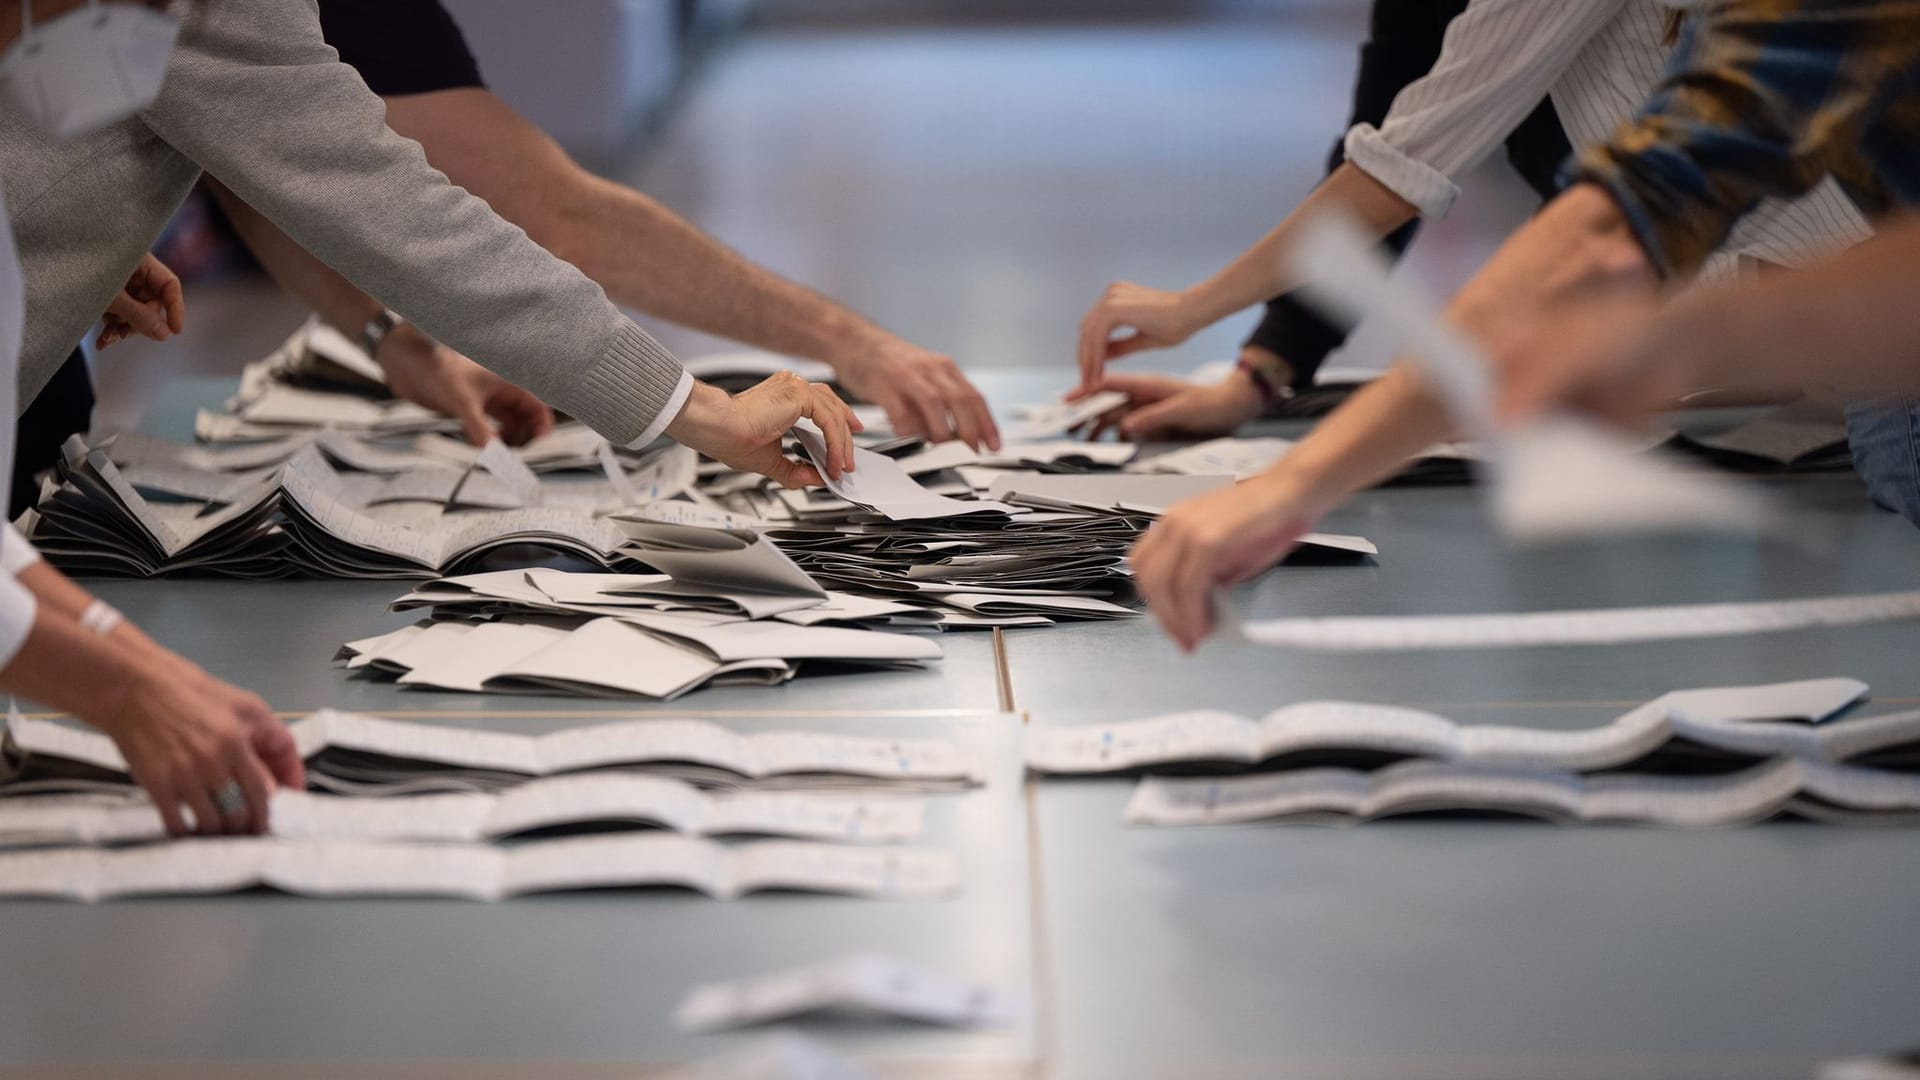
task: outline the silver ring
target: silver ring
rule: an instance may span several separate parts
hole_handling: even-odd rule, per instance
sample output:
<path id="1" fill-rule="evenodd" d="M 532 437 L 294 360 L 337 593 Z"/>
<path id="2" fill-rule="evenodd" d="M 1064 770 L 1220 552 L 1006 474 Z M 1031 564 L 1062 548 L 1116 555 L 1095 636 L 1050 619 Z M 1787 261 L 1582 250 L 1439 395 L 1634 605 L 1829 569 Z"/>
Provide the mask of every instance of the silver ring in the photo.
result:
<path id="1" fill-rule="evenodd" d="M 245 793 L 237 781 L 230 780 L 214 794 L 215 805 L 224 815 L 235 816 L 245 811 L 246 807 Z"/>

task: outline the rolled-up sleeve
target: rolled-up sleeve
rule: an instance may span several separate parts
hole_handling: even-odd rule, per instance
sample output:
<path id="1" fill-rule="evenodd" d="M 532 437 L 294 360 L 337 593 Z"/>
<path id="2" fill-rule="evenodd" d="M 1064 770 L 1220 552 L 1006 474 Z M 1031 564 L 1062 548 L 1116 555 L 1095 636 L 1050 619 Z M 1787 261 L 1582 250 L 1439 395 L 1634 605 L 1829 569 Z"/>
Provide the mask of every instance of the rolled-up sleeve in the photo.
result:
<path id="1" fill-rule="evenodd" d="M 1579 153 L 1569 179 L 1597 184 L 1612 195 L 1655 268 L 1668 277 L 1691 277 L 1727 238 L 1736 224 L 1766 198 L 1798 198 L 1831 173 L 1856 200 L 1871 203 L 1875 181 L 1859 150 L 1864 132 L 1885 105 L 1889 89 L 1920 55 L 1920 15 L 1913 5 L 1871 0 L 1825 0 L 1793 4 L 1772 0 L 1717 0 L 1694 17 L 1662 80 L 1641 111 L 1606 140 Z"/>
<path id="2" fill-rule="evenodd" d="M 1621 13 L 1623 0 L 1476 0 L 1448 26 L 1441 55 L 1428 74 L 1401 90 L 1382 125 L 1357 124 L 1345 137 L 1347 159 L 1429 218 L 1444 216 L 1460 193 L 1454 179 L 1493 152 L 1534 109 L 1599 30 Z"/>

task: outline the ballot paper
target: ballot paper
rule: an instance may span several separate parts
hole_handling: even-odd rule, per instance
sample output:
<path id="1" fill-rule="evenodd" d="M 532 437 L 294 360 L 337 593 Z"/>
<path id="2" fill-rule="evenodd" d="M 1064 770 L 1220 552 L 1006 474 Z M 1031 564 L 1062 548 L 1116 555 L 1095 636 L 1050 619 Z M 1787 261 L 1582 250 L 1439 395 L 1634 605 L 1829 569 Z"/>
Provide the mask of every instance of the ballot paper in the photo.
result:
<path id="1" fill-rule="evenodd" d="M 1030 1012 L 1030 1002 L 1026 994 L 980 984 L 875 953 L 858 953 L 818 964 L 740 980 L 702 985 L 692 990 L 675 1011 L 675 1024 L 686 1032 L 710 1032 L 758 1025 L 823 1013 L 856 1012 L 878 1014 L 902 1020 L 953 1027 L 1000 1026 L 1016 1022 Z"/>
<path id="2" fill-rule="evenodd" d="M 500 847 L 495 845 L 269 838 L 201 838 L 122 848 L 61 848 L 0 853 L 0 896 L 51 898 L 93 902 L 139 896 L 212 894 L 264 886 L 307 897 L 414 896 L 496 901 L 526 894 L 588 888 L 677 887 L 725 900 L 769 888 L 893 899 L 927 899 L 949 894 L 958 886 L 959 864 L 952 852 L 934 849 L 866 847 L 794 841 L 760 841 L 733 845 L 669 834 L 607 834 Z"/>
<path id="3" fill-rule="evenodd" d="M 835 496 L 878 513 L 894 521 L 910 521 L 988 513 L 1010 513 L 1011 507 L 991 501 L 965 501 L 932 494 L 915 481 L 892 459 L 866 449 L 854 448 L 855 469 L 835 479 L 828 476 L 824 464 L 829 456 L 824 440 L 817 428 L 804 421 L 792 430 L 804 451 L 827 481 L 827 487 Z"/>
<path id="4" fill-rule="evenodd" d="M 875 779 L 977 782 L 980 768 L 969 753 L 951 740 L 885 738 L 788 731 L 741 734 L 712 722 L 688 720 L 627 720 L 580 726 L 538 736 L 402 721 L 325 709 L 289 724 L 291 735 L 317 781 L 336 771 L 343 760 L 357 766 L 359 776 L 406 781 L 424 772 L 470 770 L 501 777 L 500 788 L 515 787 L 532 778 L 607 769 L 635 771 L 692 764 L 747 779 L 813 774 Z M 38 759 L 76 764 L 110 775 L 125 775 L 127 765 L 110 739 L 97 733 L 31 717 L 10 721 L 7 738 L 32 768 Z"/>
<path id="5" fill-rule="evenodd" d="M 1743 603 L 1723 603 L 1502 614 L 1407 616 L 1321 617 L 1245 621 L 1223 617 L 1223 629 L 1258 644 L 1309 651 L 1347 652 L 1592 645 L 1746 635 L 1830 626 L 1858 625 L 1920 617 L 1920 591 Z"/>
<path id="6" fill-rule="evenodd" d="M 851 843 L 892 843 L 918 839 L 924 831 L 925 805 L 917 798 L 751 791 L 712 795 L 676 779 L 624 774 L 577 774 L 535 780 L 499 793 L 456 793 L 385 799 L 353 798 L 282 789 L 273 794 L 270 809 L 272 836 L 320 840 L 484 842 L 563 827 L 645 825 L 693 836 L 771 836 Z M 160 815 L 146 798 L 88 794 L 0 797 L 0 848 L 154 842 L 166 837 Z"/>
<path id="7" fill-rule="evenodd" d="M 1014 409 L 1017 419 L 1001 426 L 1003 438 L 1011 443 L 1027 443 L 1056 438 L 1094 421 L 1106 414 L 1127 404 L 1129 399 L 1125 393 L 1117 391 L 1101 391 L 1075 402 L 1058 402 Z"/>
<path id="8" fill-rule="evenodd" d="M 1504 534 L 1517 541 L 1550 541 L 1591 536 L 1682 529 L 1728 529 L 1804 536 L 1789 517 L 1760 495 L 1654 459 L 1629 439 L 1572 416 L 1551 415 L 1510 431 L 1494 423 L 1491 375 L 1479 347 L 1443 321 L 1435 307 L 1406 282 L 1391 277 L 1388 266 L 1354 222 L 1337 215 L 1324 215 L 1309 222 L 1289 255 L 1305 285 L 1304 294 L 1334 317 L 1353 322 L 1374 314 L 1414 356 L 1458 423 L 1488 450 L 1494 516 Z"/>
<path id="9" fill-rule="evenodd" d="M 1914 821 L 1920 813 L 1920 775 L 1782 757 L 1730 773 L 1703 775 L 1583 774 L 1418 760 L 1401 762 L 1371 771 L 1311 767 L 1278 774 L 1200 780 L 1148 777 L 1138 785 L 1125 813 L 1128 823 L 1144 825 L 1196 825 L 1295 820 L 1324 824 L 1352 823 L 1414 813 L 1498 813 L 1565 823 L 1616 823 L 1687 827 L 1720 827 L 1750 824 L 1785 815 L 1828 821 Z"/>
<path id="10" fill-rule="evenodd" d="M 1851 679 L 1829 678 L 1759 686 L 1678 690 L 1641 706 L 1600 727 L 1573 731 L 1499 725 L 1461 725 L 1434 713 L 1403 707 L 1320 700 L 1285 706 L 1258 720 L 1219 711 L 1189 711 L 1145 720 L 1075 727 L 1028 729 L 1027 767 L 1045 773 L 1107 773 L 1181 763 L 1229 763 L 1249 766 L 1291 760 L 1427 758 L 1475 764 L 1583 771 L 1617 767 L 1646 758 L 1679 738 L 1733 756 L 1799 755 L 1836 762 L 1920 737 L 1920 729 L 1911 718 L 1845 721 L 1810 727 L 1847 709 L 1867 693 L 1866 684 Z"/>
<path id="11" fill-rule="evenodd" d="M 1040 475 L 1009 478 L 996 483 L 988 490 L 988 498 L 1034 506 L 1080 508 L 1095 510 L 1129 510 L 1156 515 L 1184 500 L 1231 486 L 1236 481 L 1232 475 L 1190 476 L 1135 474 L 1091 474 L 1087 475 Z"/>
<path id="12" fill-rule="evenodd" d="M 623 552 L 682 583 L 715 587 L 730 592 L 752 592 L 824 600 L 826 591 L 774 545 L 756 533 L 615 518 L 614 523 L 629 540 Z"/>
<path id="13" fill-rule="evenodd" d="M 1840 405 L 1813 395 L 1769 411 L 1728 430 L 1707 434 L 1675 433 L 1671 444 L 1678 449 L 1693 452 L 1720 466 L 1751 472 L 1813 472 L 1849 469 L 1852 461 L 1844 412 Z"/>
<path id="14" fill-rule="evenodd" d="M 1123 466 L 1135 459 L 1139 451 L 1138 444 L 1127 442 L 1095 442 L 1082 439 L 1059 439 L 1038 441 L 1006 441 L 998 451 L 983 451 L 978 457 L 979 465 L 1013 469 L 1049 469 L 1065 471 L 1086 471 L 1103 467 L 1110 468 Z"/>
<path id="15" fill-rule="evenodd" d="M 685 360 L 685 368 L 696 379 L 717 385 L 731 392 L 747 389 L 780 372 L 789 371 L 809 382 L 830 383 L 837 377 L 833 367 L 826 363 L 781 355 L 759 350 L 738 350 L 709 354 Z"/>

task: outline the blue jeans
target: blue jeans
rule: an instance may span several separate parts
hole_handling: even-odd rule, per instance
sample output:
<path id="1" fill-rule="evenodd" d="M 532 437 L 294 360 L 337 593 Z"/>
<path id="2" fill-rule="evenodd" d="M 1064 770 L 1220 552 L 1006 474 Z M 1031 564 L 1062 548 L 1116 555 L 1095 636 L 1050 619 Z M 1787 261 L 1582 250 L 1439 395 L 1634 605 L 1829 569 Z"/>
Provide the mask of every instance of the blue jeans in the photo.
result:
<path id="1" fill-rule="evenodd" d="M 1920 525 L 1920 406 L 1883 402 L 1848 405 L 1845 415 L 1854 468 L 1865 483 L 1870 499 L 1881 508 L 1904 515 L 1909 521 Z"/>

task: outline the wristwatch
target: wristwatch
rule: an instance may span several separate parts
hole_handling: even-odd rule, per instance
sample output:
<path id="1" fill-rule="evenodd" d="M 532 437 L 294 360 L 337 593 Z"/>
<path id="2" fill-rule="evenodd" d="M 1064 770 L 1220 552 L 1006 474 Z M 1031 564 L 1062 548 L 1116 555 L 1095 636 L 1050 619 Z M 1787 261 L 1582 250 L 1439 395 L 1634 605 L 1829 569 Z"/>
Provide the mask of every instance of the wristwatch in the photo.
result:
<path id="1" fill-rule="evenodd" d="M 361 333 L 360 346 L 370 359 L 375 356 L 380 346 L 393 330 L 404 322 L 401 316 L 389 309 L 384 309 L 367 322 Z"/>

